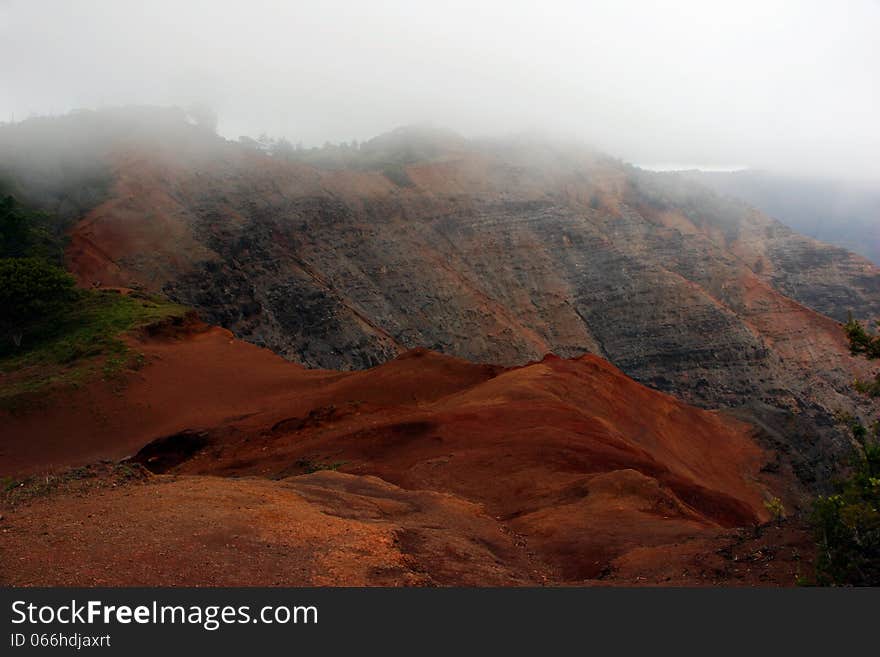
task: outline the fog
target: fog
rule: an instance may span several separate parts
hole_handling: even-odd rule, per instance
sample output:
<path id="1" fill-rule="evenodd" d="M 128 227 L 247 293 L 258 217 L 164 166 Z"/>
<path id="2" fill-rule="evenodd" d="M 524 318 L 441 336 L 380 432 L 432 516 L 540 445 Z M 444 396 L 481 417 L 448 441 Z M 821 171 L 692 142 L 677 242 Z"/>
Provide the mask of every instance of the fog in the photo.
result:
<path id="1" fill-rule="evenodd" d="M 797 1 L 583 2 L 410 2 L 322 0 L 318 2 L 119 0 L 98 1 L 0 0 L 0 121 L 120 104 L 211 105 L 220 116 L 219 131 L 229 138 L 266 133 L 310 145 L 369 137 L 403 124 L 430 122 L 470 136 L 535 130 L 582 139 L 628 161 L 650 165 L 681 161 L 711 168 L 761 167 L 778 171 L 880 179 L 880 2 L 864 0 L 834 3 Z"/>

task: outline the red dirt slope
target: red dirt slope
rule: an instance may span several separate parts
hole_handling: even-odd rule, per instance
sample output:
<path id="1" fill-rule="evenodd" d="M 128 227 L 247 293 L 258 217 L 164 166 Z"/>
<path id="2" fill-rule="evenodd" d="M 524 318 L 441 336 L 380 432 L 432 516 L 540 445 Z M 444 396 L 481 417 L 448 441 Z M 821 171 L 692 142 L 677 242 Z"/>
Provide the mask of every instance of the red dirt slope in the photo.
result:
<path id="1" fill-rule="evenodd" d="M 763 501 L 777 495 L 790 502 L 785 480 L 761 473 L 770 456 L 754 443 L 749 426 L 720 414 L 699 410 L 634 382 L 594 355 L 568 361 L 550 356 L 540 362 L 509 369 L 474 364 L 419 349 L 371 370 L 349 373 L 307 370 L 258 348 L 233 340 L 224 329 L 191 327 L 184 335 L 142 338 L 133 343 L 148 363 L 120 389 L 98 384 L 65 394 L 41 412 L 2 418 L 0 472 L 22 474 L 130 455 L 157 438 L 134 458 L 158 474 L 130 482 L 90 472 L 84 484 L 38 487 L 42 477 L 9 494 L 0 524 L 0 579 L 7 584 L 517 584 L 610 581 L 693 582 L 693 563 L 739 541 L 736 529 L 768 520 Z M 792 584 L 796 565 L 779 560 L 759 581 Z M 714 581 L 726 570 L 717 565 L 698 581 Z"/>

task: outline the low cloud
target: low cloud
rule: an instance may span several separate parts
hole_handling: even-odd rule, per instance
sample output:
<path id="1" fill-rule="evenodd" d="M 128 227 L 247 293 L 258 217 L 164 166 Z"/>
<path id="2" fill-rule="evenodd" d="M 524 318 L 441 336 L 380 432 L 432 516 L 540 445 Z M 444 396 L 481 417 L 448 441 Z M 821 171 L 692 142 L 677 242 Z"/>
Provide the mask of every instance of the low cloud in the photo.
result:
<path id="1" fill-rule="evenodd" d="M 741 2 L 511 2 L 289 2 L 247 1 L 177 2 L 0 0 L 0 120 L 117 104 L 208 104 L 218 112 L 220 132 L 229 137 L 266 132 L 306 144 L 368 138 L 398 125 L 428 121 L 471 135 L 538 130 L 585 139 L 617 156 L 639 163 L 691 162 L 708 166 L 747 166 L 849 177 L 880 177 L 880 73 L 877 55 L 880 3 L 868 0 L 834 3 L 762 0 Z"/>

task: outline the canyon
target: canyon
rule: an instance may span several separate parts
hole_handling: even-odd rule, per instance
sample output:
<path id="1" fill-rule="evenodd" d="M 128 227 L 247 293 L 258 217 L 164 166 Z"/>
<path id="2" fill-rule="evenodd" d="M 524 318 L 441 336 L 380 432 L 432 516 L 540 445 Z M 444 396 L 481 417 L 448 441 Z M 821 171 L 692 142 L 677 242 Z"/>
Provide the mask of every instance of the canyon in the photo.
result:
<path id="1" fill-rule="evenodd" d="M 362 144 L 275 152 L 220 138 L 174 110 L 142 108 L 77 114 L 0 128 L 0 171 L 17 195 L 52 214 L 66 238 L 65 263 L 81 287 L 162 296 L 193 309 L 192 314 L 127 336 L 126 345 L 144 361 L 121 382 L 96 381 L 47 396 L 40 412 L 2 412 L 0 473 L 17 477 L 2 519 L 5 584 L 294 584 L 298 585 L 791 584 L 809 568 L 811 543 L 801 517 L 811 495 L 824 489 L 852 448 L 840 415 L 865 415 L 869 408 L 851 382 L 873 375 L 871 363 L 851 356 L 840 322 L 880 316 L 880 270 L 859 255 L 810 239 L 735 199 L 715 193 L 686 175 L 644 171 L 581 145 L 531 135 L 472 140 L 427 126 L 403 127 Z M 770 513 L 778 502 L 792 515 L 787 524 Z"/>
<path id="2" fill-rule="evenodd" d="M 839 324 L 851 313 L 862 320 L 880 316 L 880 270 L 861 257 L 802 236 L 744 204 L 716 194 L 682 176 L 642 171 L 584 147 L 528 136 L 495 140 L 468 140 L 432 127 L 403 128 L 352 148 L 332 147 L 276 156 L 215 136 L 168 115 L 161 123 L 150 113 L 111 139 L 101 133 L 89 140 L 108 183 L 103 200 L 71 223 L 67 265 L 84 286 L 118 286 L 160 293 L 197 310 L 204 319 L 309 368 L 360 369 L 377 365 L 419 346 L 475 362 L 515 366 L 551 353 L 567 358 L 589 353 L 603 357 L 640 382 L 705 408 L 730 408 L 762 429 L 765 443 L 783 451 L 806 483 L 822 485 L 849 444 L 834 416 L 864 410 L 851 380 L 871 375 L 870 366 L 851 357 Z"/>

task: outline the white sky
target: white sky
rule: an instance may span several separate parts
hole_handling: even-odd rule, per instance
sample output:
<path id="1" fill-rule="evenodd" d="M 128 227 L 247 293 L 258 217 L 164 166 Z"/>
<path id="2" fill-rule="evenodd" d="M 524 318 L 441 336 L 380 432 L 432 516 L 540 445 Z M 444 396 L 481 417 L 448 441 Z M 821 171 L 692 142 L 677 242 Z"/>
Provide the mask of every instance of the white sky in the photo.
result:
<path id="1" fill-rule="evenodd" d="M 788 171 L 880 177 L 880 0 L 796 1 L 759 0 L 638 2 L 625 0 L 603 2 L 429 1 L 313 1 L 59 0 L 0 0 L 0 120 L 86 107 L 134 103 L 187 105 L 196 101 L 211 103 L 221 116 L 220 132 L 231 137 L 265 131 L 307 144 L 367 138 L 399 125 L 427 121 L 470 135 L 539 130 L 579 136 L 622 158 L 640 163 L 695 162 L 710 166 L 748 165 Z"/>

